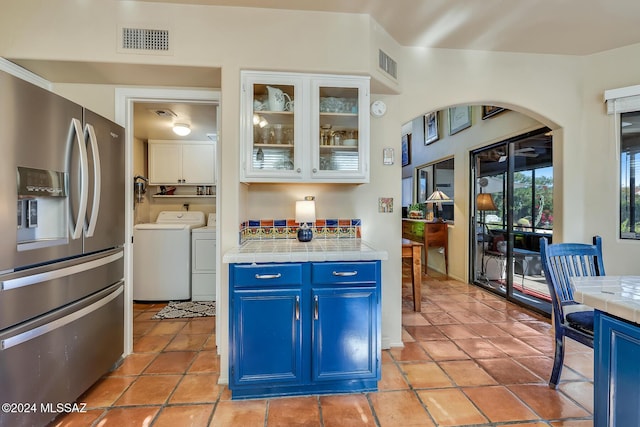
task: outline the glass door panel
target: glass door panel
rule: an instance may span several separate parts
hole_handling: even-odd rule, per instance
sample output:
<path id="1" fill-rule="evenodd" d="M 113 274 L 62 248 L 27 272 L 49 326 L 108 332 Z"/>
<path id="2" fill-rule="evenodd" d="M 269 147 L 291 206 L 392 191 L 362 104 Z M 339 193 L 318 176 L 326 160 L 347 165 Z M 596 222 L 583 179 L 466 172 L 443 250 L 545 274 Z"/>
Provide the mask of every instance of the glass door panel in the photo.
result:
<path id="1" fill-rule="evenodd" d="M 294 170 L 295 130 L 295 104 L 296 94 L 294 85 L 278 84 L 270 84 L 254 83 L 253 88 L 253 136 L 252 169 L 263 171 L 290 171 Z"/>
<path id="2" fill-rule="evenodd" d="M 506 294 L 507 288 L 507 274 L 505 229 L 507 220 L 505 208 L 506 204 L 506 179 L 508 162 L 505 161 L 506 145 L 501 145 L 478 153 L 474 155 L 475 173 L 475 217 L 476 231 L 474 237 L 475 258 L 474 281 L 484 287 L 501 294 Z"/>
<path id="3" fill-rule="evenodd" d="M 319 135 L 319 171 L 357 172 L 361 170 L 359 147 L 359 87 L 330 87 L 320 85 L 319 90 L 318 104 L 319 118 L 319 127 L 317 131 Z"/>
<path id="4" fill-rule="evenodd" d="M 543 274 L 539 251 L 540 239 L 544 237 L 551 240 L 553 227 L 553 190 L 552 137 L 548 129 L 542 129 L 473 153 L 473 180 L 475 184 L 474 207 L 475 231 L 472 244 L 473 257 L 472 276 L 475 283 L 538 311 L 550 312 L 550 300 L 548 288 Z"/>

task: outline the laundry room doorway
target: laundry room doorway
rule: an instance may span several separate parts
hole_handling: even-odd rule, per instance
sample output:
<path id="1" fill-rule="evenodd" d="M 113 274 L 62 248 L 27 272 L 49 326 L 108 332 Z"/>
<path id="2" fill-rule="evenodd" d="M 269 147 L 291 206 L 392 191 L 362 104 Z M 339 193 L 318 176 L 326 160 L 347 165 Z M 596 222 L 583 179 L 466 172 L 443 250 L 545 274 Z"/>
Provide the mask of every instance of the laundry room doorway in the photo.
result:
<path id="1" fill-rule="evenodd" d="M 117 88 L 116 93 L 116 121 L 126 128 L 126 174 L 131 183 L 126 189 L 127 218 L 125 256 L 125 281 L 130 285 L 126 287 L 125 304 L 125 355 L 131 353 L 133 348 L 133 292 L 132 288 L 134 265 L 132 244 L 134 225 L 140 222 L 152 222 L 160 210 L 200 210 L 219 215 L 220 195 L 220 185 L 196 186 L 192 189 L 178 184 L 171 195 L 171 188 L 149 185 L 147 164 L 149 139 L 158 140 L 167 140 L 174 124 L 188 124 L 192 132 L 189 138 L 196 138 L 199 142 L 211 141 L 214 146 L 214 175 L 219 171 L 219 155 L 221 142 L 218 138 L 220 118 L 220 92 L 207 90 L 189 90 L 158 88 L 153 89 L 133 88 Z M 145 192 L 141 195 L 136 193 L 140 182 L 145 182 Z M 215 286 L 217 295 L 219 295 L 220 282 L 217 277 Z M 217 256 L 216 269 L 220 269 L 220 260 Z M 216 246 L 219 246 L 219 233 L 217 233 Z M 172 195 L 177 197 L 159 197 Z M 217 175 L 213 181 L 217 183 Z"/>

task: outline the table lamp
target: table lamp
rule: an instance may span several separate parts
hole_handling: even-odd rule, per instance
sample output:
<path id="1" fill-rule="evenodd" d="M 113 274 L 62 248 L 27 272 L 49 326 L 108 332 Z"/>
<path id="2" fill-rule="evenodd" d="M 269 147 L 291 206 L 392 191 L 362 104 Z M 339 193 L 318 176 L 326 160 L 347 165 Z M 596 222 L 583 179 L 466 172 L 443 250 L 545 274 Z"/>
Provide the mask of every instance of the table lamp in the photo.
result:
<path id="1" fill-rule="evenodd" d="M 438 220 L 442 221 L 441 217 L 437 213 L 442 210 L 442 202 L 451 202 L 451 199 L 444 193 L 437 189 L 426 199 L 425 204 L 435 204 L 434 209 L 434 214 Z"/>
<path id="2" fill-rule="evenodd" d="M 308 242 L 312 240 L 313 236 L 313 232 L 310 226 L 314 223 L 316 218 L 315 201 L 313 196 L 306 196 L 304 200 L 296 201 L 295 214 L 295 221 L 300 224 L 297 235 L 298 240 L 301 242 Z"/>

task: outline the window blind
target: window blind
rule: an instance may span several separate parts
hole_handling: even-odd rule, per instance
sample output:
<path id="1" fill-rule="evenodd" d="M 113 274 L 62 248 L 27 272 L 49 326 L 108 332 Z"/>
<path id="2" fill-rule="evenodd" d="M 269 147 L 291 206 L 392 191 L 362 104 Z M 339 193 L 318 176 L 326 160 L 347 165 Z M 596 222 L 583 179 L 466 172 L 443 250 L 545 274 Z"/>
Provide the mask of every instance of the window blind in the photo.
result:
<path id="1" fill-rule="evenodd" d="M 640 85 L 635 85 L 616 89 L 606 90 L 604 94 L 605 101 L 607 105 L 607 114 L 616 114 L 636 111 L 640 111 Z"/>

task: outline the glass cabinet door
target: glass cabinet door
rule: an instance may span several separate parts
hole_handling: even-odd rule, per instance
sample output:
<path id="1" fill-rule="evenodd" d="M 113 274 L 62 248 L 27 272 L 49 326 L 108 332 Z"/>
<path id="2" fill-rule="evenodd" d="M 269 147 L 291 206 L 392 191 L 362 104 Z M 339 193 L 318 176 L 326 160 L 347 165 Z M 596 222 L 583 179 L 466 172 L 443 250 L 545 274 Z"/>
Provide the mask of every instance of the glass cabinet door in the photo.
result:
<path id="1" fill-rule="evenodd" d="M 338 80 L 315 81 L 313 85 L 312 130 L 315 135 L 312 154 L 313 159 L 312 178 L 356 178 L 364 176 L 364 155 L 368 145 L 368 127 L 364 123 L 364 119 L 368 117 L 368 106 L 366 88 L 361 81 Z"/>
<path id="2" fill-rule="evenodd" d="M 242 137 L 244 149 L 244 171 L 247 177 L 275 177 L 299 179 L 301 175 L 298 147 L 297 141 L 299 132 L 298 119 L 300 107 L 296 102 L 300 96 L 300 90 L 301 84 L 295 80 L 274 76 L 266 76 L 252 75 L 245 80 L 243 84 L 244 95 L 243 116 L 245 122 L 243 126 L 244 132 Z"/>

